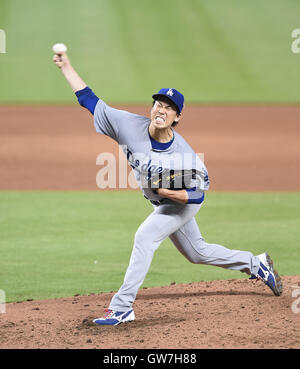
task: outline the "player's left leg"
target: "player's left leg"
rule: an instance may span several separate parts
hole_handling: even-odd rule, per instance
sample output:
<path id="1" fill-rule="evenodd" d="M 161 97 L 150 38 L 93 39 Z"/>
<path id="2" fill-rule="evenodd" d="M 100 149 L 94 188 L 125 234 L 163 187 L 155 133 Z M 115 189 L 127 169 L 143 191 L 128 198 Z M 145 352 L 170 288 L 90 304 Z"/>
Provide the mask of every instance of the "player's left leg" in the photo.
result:
<path id="1" fill-rule="evenodd" d="M 113 297 L 110 304 L 109 309 L 119 311 L 127 311 L 131 309 L 137 293 L 144 280 L 149 269 L 155 252 L 163 240 L 173 233 L 192 218 L 196 214 L 200 207 L 199 205 L 187 205 L 177 204 L 171 201 L 167 201 L 162 205 L 155 207 L 154 211 L 140 226 L 135 235 L 134 244 L 128 268 L 125 275 L 123 284 L 117 293 Z"/>

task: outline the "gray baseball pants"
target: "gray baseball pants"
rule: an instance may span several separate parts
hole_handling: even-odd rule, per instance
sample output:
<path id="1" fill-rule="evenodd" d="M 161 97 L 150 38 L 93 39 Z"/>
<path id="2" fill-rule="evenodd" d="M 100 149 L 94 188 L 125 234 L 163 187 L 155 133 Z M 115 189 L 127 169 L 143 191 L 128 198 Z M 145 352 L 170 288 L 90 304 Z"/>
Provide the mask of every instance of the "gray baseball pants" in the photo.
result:
<path id="1" fill-rule="evenodd" d="M 134 244 L 128 268 L 125 275 L 123 284 L 118 291 L 113 297 L 110 304 L 109 309 L 124 312 L 130 310 L 135 299 L 138 291 L 143 282 L 150 267 L 154 253 L 165 238 L 169 237 L 178 250 L 191 262 L 197 264 L 204 264 L 217 266 L 233 270 L 237 270 L 249 274 L 257 274 L 259 267 L 259 259 L 250 252 L 246 251 L 232 250 L 217 244 L 210 244 L 205 242 L 201 234 L 195 219 L 195 215 L 199 210 L 202 204 L 180 204 L 166 199 L 163 204 L 154 207 L 154 212 L 150 214 L 138 229 L 135 235 Z"/>

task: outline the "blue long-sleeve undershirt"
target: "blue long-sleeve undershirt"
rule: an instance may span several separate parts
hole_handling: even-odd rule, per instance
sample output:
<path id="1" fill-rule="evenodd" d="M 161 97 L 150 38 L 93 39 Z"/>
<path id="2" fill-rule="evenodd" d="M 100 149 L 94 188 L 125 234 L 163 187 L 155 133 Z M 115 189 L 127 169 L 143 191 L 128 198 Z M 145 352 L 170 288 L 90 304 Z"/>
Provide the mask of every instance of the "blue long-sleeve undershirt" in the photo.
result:
<path id="1" fill-rule="evenodd" d="M 83 89 L 76 92 L 75 93 L 77 97 L 79 104 L 87 109 L 93 114 L 97 103 L 99 99 L 89 87 L 88 86 Z"/>
<path id="2" fill-rule="evenodd" d="M 79 104 L 89 110 L 91 114 L 94 114 L 95 108 L 97 103 L 99 99 L 91 89 L 88 86 L 83 89 L 75 92 L 78 100 Z M 189 198 L 187 204 L 201 204 L 204 199 L 204 191 L 196 191 L 196 188 L 186 190 Z M 167 149 L 173 142 L 174 138 L 168 143 L 161 143 L 157 141 L 150 137 L 151 141 L 152 148 L 156 149 L 163 150 Z"/>
<path id="3" fill-rule="evenodd" d="M 189 198 L 187 203 L 190 204 L 201 204 L 204 200 L 204 192 L 202 191 L 196 191 L 196 187 L 189 189 L 186 190 Z"/>

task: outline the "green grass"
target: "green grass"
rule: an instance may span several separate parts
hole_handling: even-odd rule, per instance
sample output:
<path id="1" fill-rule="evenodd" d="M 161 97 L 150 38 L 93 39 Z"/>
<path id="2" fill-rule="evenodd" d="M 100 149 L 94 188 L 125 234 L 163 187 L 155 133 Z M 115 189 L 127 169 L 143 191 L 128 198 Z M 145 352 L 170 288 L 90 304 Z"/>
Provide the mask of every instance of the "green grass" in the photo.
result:
<path id="1" fill-rule="evenodd" d="M 121 285 L 129 261 L 135 230 L 153 209 L 140 193 L 134 191 L 96 192 L 19 192 L 1 191 L 0 196 L 0 288 L 6 292 L 7 302 L 30 299 L 41 299 L 111 291 L 116 291 Z M 276 266 L 282 275 L 299 274 L 299 260 L 298 241 L 300 237 L 299 220 L 300 193 L 212 193 L 207 193 L 205 203 L 197 215 L 197 220 L 202 233 L 207 242 L 218 243 L 233 249 L 248 250 L 256 254 L 268 251 L 276 262 Z M 195 265 L 188 262 L 169 241 L 165 240 L 155 254 L 150 270 L 143 285 L 145 287 L 166 285 L 172 282 L 183 283 L 196 281 L 248 277 L 241 273 L 204 265 Z"/>
<path id="2" fill-rule="evenodd" d="M 163 86 L 172 87 L 182 90 L 188 103 L 227 102 L 299 102 L 299 87 L 300 82 L 299 63 L 300 56 L 291 52 L 291 32 L 299 26 L 300 1 L 291 0 L 253 0 L 249 1 L 231 0 L 154 0 L 150 1 L 130 0 L 54 0 L 50 1 L 22 0 L 0 0 L 0 29 L 5 29 L 7 54 L 0 54 L 0 103 L 26 102 L 35 103 L 62 103 L 75 101 L 74 96 L 58 69 L 52 63 L 52 45 L 57 42 L 65 42 L 69 48 L 69 55 L 75 67 L 83 78 L 95 91 L 98 95 L 108 102 L 149 103 L 151 95 Z"/>

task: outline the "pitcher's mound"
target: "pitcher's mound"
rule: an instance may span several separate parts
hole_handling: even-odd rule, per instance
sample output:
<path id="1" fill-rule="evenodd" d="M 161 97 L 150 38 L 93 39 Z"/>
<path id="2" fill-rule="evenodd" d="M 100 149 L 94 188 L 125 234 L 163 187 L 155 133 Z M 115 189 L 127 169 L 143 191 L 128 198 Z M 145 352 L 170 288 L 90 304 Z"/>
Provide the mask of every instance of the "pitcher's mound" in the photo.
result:
<path id="1" fill-rule="evenodd" d="M 141 289 L 134 305 L 136 320 L 132 322 L 113 327 L 95 326 L 91 320 L 102 315 L 114 293 L 91 294 L 87 296 L 78 296 L 42 301 L 27 301 L 20 303 L 10 303 L 6 305 L 6 314 L 1 314 L 0 339 L 0 348 L 99 348 L 104 349 L 121 348 L 125 349 L 134 348 L 192 349 L 203 348 L 300 348 L 300 276 L 284 276 L 283 281 L 284 292 L 280 297 L 274 296 L 269 288 L 260 281 L 254 281 L 246 279 L 201 282 L 186 284 L 177 284 L 173 283 L 169 286 Z"/>

